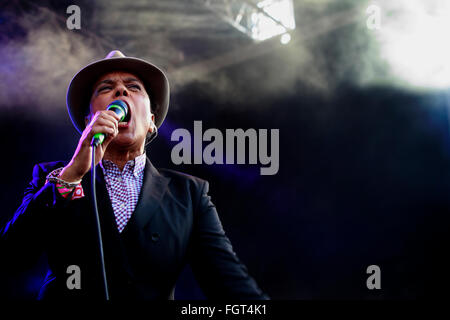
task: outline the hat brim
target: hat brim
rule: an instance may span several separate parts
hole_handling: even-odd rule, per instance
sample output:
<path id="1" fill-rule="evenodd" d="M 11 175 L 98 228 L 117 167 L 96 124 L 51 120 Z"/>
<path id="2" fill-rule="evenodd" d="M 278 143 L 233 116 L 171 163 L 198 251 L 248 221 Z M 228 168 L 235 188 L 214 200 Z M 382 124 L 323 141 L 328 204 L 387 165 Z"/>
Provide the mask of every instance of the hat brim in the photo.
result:
<path id="1" fill-rule="evenodd" d="M 73 78 L 68 88 L 66 98 L 66 102 L 70 118 L 78 132 L 82 133 L 85 127 L 85 118 L 89 111 L 90 101 L 94 84 L 101 76 L 107 73 L 117 71 L 129 72 L 137 76 L 143 83 L 150 98 L 152 112 L 155 116 L 155 125 L 159 128 L 163 122 L 167 114 L 169 103 L 170 92 L 168 79 L 164 73 L 156 66 L 144 60 L 131 57 L 119 57 L 101 60 L 91 63 L 78 72 Z"/>

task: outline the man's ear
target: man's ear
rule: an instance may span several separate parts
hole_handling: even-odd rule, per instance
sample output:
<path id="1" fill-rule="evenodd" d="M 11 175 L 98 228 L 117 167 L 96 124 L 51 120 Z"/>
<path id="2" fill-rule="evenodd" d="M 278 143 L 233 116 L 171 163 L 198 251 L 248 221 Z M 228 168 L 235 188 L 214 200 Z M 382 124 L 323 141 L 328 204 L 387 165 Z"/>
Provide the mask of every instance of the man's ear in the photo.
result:
<path id="1" fill-rule="evenodd" d="M 156 127 L 155 120 L 155 116 L 152 112 L 151 114 L 150 125 L 149 132 L 152 133 L 157 129 Z"/>

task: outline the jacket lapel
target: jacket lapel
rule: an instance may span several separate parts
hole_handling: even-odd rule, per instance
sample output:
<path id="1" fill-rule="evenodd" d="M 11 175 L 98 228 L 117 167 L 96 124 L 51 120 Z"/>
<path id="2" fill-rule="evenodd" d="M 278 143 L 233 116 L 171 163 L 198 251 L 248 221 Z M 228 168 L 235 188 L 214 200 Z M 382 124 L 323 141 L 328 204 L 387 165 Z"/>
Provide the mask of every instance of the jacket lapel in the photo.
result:
<path id="1" fill-rule="evenodd" d="M 123 232 L 125 232 L 129 225 L 135 225 L 140 228 L 144 228 L 158 210 L 160 206 L 163 197 L 167 189 L 170 179 L 161 175 L 147 157 L 145 167 L 143 184 L 140 192 L 139 199 L 134 212 Z"/>
<path id="2" fill-rule="evenodd" d="M 106 186 L 106 183 L 104 178 L 103 171 L 99 164 L 96 167 L 96 187 L 97 203 L 99 214 L 100 221 L 103 229 L 107 227 L 108 229 L 111 228 L 112 221 L 116 230 L 118 229 L 115 223 L 114 213 Z M 93 208 L 92 195 L 92 187 L 91 170 L 85 176 L 82 181 L 82 185 L 85 195 L 89 200 L 89 204 L 91 208 Z"/>

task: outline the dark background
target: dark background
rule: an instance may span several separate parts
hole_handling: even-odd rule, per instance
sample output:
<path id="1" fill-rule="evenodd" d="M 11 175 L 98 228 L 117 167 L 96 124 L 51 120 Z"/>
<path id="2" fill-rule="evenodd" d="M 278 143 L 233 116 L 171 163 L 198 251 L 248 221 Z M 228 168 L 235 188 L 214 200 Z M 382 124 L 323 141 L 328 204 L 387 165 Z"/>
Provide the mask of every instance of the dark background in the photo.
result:
<path id="1" fill-rule="evenodd" d="M 263 290 L 274 299 L 403 299 L 441 297 L 446 296 L 449 217 L 449 101 L 448 90 L 420 91 L 385 83 L 363 86 L 354 79 L 371 50 L 366 43 L 359 43 L 353 57 L 348 57 L 345 42 L 365 24 L 363 19 L 359 26 L 347 26 L 331 31 L 303 45 L 323 53 L 321 69 L 328 84 L 325 91 L 312 84 L 313 71 L 296 62 L 295 47 L 282 47 L 227 66 L 196 79 L 176 82 L 175 73 L 204 55 L 218 49 L 228 38 L 213 45 L 211 38 L 192 34 L 176 43 L 185 53 L 185 60 L 167 63 L 169 79 L 174 81 L 169 114 L 157 138 L 146 151 L 155 166 L 176 169 L 210 181 L 210 194 L 236 252 Z M 34 163 L 71 158 L 79 137 L 66 114 L 64 96 L 70 76 L 59 86 L 47 82 L 34 86 L 27 99 L 18 103 L 6 92 L 17 85 L 10 76 L 2 88 L 0 131 L 2 146 L 1 226 L 9 220 L 20 203 L 22 192 L 31 178 Z M 224 133 L 226 128 L 280 129 L 280 172 L 272 176 L 259 176 L 259 165 L 172 165 L 170 152 L 175 143 L 169 140 L 174 128 L 186 128 L 192 133 L 194 120 L 203 120 L 203 130 L 216 127 Z M 0 18 L 2 30 L 1 44 L 5 49 L 13 43 L 26 45 L 29 32 L 19 21 L 25 15 L 38 12 L 35 6 L 24 1 L 2 6 Z M 1 273 L 0 297 L 33 299 L 45 273 L 45 260 L 20 277 Z M 100 59 L 111 49 L 122 47 L 132 40 L 104 36 L 95 17 L 95 10 L 87 10 L 88 3 L 79 2 L 86 30 L 113 42 L 111 46 L 101 43 L 105 52 L 93 58 Z M 175 298 L 203 298 L 188 268 L 180 278 Z M 368 290 L 366 268 L 374 264 L 381 267 L 381 290 Z M 63 17 L 69 2 L 42 1 L 40 5 Z M 38 100 L 41 92 L 59 97 L 60 104 Z M 152 54 L 130 47 L 124 54 L 139 57 Z M 239 46 L 248 40 L 234 35 Z M 92 60 L 79 63 L 70 75 Z M 5 73 L 9 67 L 4 60 L 0 70 Z M 72 47 L 68 52 L 79 53 L 80 48 Z M 285 78 L 288 72 L 302 76 Z M 223 85 L 224 78 L 235 85 Z M 220 33 L 224 25 L 211 32 Z M 58 25 L 64 30 L 64 20 Z"/>

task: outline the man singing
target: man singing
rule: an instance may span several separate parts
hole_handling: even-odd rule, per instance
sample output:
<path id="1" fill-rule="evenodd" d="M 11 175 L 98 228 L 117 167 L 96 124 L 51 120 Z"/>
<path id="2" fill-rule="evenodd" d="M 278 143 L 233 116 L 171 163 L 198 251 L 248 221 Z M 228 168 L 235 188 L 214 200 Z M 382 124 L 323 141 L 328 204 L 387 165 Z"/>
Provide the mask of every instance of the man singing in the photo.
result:
<path id="1" fill-rule="evenodd" d="M 146 155 L 145 146 L 155 136 L 167 113 L 169 102 L 169 86 L 167 78 L 160 69 L 144 60 L 124 56 L 120 51 L 112 51 L 103 59 L 90 64 L 78 72 L 72 80 L 67 90 L 67 107 L 74 126 L 82 135 L 71 160 L 38 164 L 34 167 L 32 180 L 27 188 L 21 205 L 10 222 L 0 230 L 2 261 L 8 262 L 12 268 L 27 268 L 45 252 L 50 269 L 39 298 L 54 299 L 102 299 L 105 295 L 95 216 L 92 203 L 91 184 L 91 142 L 95 134 L 103 133 L 106 139 L 96 149 L 96 193 L 103 245 L 105 267 L 110 299 L 173 299 L 175 284 L 185 265 L 189 263 L 198 282 L 208 299 L 267 299 L 233 251 L 230 241 L 225 234 L 215 208 L 208 195 L 208 183 L 201 179 L 171 170 L 156 170 Z M 121 100 L 129 109 L 124 119 L 106 107 L 114 100 Z M 79 270 L 80 282 L 77 286 L 70 285 L 68 270 Z"/>

